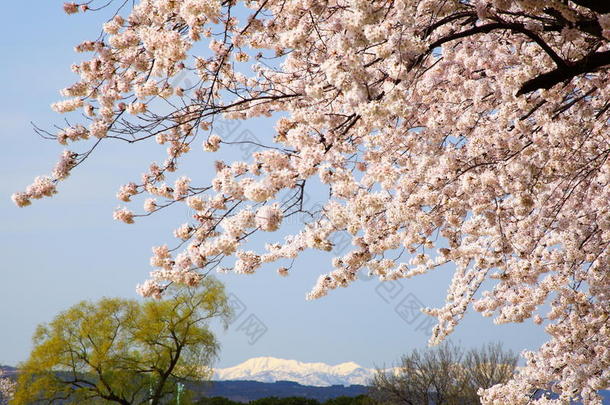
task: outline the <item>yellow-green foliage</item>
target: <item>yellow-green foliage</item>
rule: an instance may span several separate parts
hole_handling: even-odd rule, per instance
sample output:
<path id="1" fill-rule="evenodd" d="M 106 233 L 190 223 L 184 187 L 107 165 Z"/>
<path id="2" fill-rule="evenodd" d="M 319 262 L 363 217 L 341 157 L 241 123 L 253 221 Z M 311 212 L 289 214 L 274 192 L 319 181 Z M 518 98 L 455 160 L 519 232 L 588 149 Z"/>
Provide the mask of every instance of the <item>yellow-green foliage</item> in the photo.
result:
<path id="1" fill-rule="evenodd" d="M 12 404 L 27 404 L 37 401 L 48 403 L 54 399 L 65 398 L 74 403 L 158 404 L 166 401 L 175 394 L 176 381 L 180 379 L 199 379 L 209 377 L 211 371 L 210 366 L 218 351 L 218 343 L 208 328 L 208 321 L 218 316 L 225 324 L 231 315 L 222 283 L 207 277 L 200 289 L 175 289 L 171 291 L 172 297 L 164 300 L 139 302 L 132 300 L 105 298 L 96 303 L 82 302 L 61 313 L 50 324 L 39 326 L 33 338 L 34 347 L 28 360 L 21 365 L 21 373 L 16 394 Z"/>

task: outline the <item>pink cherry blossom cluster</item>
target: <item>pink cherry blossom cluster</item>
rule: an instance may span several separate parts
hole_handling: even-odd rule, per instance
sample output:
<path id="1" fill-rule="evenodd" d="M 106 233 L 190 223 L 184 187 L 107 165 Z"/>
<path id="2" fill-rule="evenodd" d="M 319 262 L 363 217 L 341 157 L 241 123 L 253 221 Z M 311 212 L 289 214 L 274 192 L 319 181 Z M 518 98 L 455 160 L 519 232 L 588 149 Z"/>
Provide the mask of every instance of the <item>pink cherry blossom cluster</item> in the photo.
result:
<path id="1" fill-rule="evenodd" d="M 4 372 L 0 369 L 0 405 L 7 405 L 13 397 L 16 390 L 16 383 L 13 379 L 4 376 Z"/>
<path id="2" fill-rule="evenodd" d="M 131 182 L 119 189 L 118 198 L 126 203 L 144 194 L 143 215 L 121 207 L 114 218 L 127 223 L 175 204 L 186 204 L 193 220 L 176 228 L 177 248 L 158 247 L 153 250 L 151 279 L 137 288 L 142 295 L 160 297 L 167 283 L 194 284 L 214 268 L 250 274 L 266 263 L 291 261 L 308 248 L 332 252 L 336 233 L 350 234 L 353 248 L 332 260 L 332 269 L 321 275 L 307 298 L 317 299 L 354 282 L 362 268 L 383 280 L 409 278 L 449 264 L 455 269 L 444 307 L 424 310 L 439 319 L 431 340 L 435 344 L 451 333 L 470 307 L 500 323 L 531 321 L 545 328 L 550 338 L 537 352 L 524 353 L 527 364 L 511 382 L 480 393 L 485 404 L 531 404 L 534 389 L 548 389 L 560 394 L 560 400 L 540 399 L 539 403 L 557 404 L 580 396 L 586 404 L 601 404 L 596 391 L 609 385 L 610 375 L 610 149 L 608 137 L 610 106 L 610 9 L 606 2 L 543 0 L 516 1 L 498 0 L 276 0 L 254 1 L 138 0 L 129 15 L 113 16 L 104 26 L 104 38 L 79 44 L 78 52 L 92 52 L 91 58 L 72 67 L 81 80 L 61 93 L 68 99 L 52 105 L 59 113 L 83 112 L 88 122 L 69 126 L 53 135 L 60 143 L 95 142 L 85 154 L 65 153 L 52 177 L 42 177 L 13 199 L 20 207 L 55 192 L 56 184 L 93 152 L 100 141 L 156 142 L 165 148 L 165 161 L 151 163 L 139 182 Z M 184 175 L 173 177 L 196 138 L 205 151 L 214 153 L 231 144 L 256 146 L 246 161 L 216 162 L 214 180 L 203 187 Z M 243 120 L 261 117 L 277 119 L 273 135 L 238 141 L 217 135 L 218 120 Z M 281 231 L 285 217 L 302 216 L 303 228 L 280 243 L 268 243 L 261 253 L 245 246 L 252 233 Z M 311 184 L 323 184 L 329 196 L 323 207 L 310 213 L 302 202 Z M 171 80 L 181 74 L 194 75 L 196 84 L 182 87 Z M 79 12 L 76 3 L 65 3 L 66 13 Z M 293 196 L 287 202 L 278 200 L 285 192 Z M 282 265 L 277 273 L 287 275 L 290 270 Z M 249 72 L 238 66 L 251 60 Z M 234 265 L 219 267 L 234 256 Z"/>
<path id="3" fill-rule="evenodd" d="M 26 188 L 25 192 L 20 192 L 13 194 L 12 199 L 16 205 L 23 207 L 31 204 L 31 199 L 40 199 L 44 197 L 49 197 L 57 193 L 55 180 L 46 176 L 40 176 L 35 179 L 33 184 L 32 184 Z M 57 166 L 61 168 L 61 160 Z"/>

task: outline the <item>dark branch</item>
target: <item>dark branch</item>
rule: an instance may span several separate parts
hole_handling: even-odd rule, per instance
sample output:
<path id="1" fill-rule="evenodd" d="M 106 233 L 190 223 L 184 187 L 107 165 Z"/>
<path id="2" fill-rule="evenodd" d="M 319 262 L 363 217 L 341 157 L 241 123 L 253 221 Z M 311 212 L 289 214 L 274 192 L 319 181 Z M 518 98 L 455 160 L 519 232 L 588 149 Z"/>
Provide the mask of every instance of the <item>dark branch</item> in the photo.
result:
<path id="1" fill-rule="evenodd" d="M 572 22 L 566 20 L 560 12 L 552 8 L 547 8 L 543 11 L 554 18 L 556 22 L 551 24 L 544 24 L 544 31 L 554 31 L 559 32 L 566 27 L 575 26 L 579 30 L 599 38 L 603 38 L 602 31 L 602 27 L 596 19 L 589 19 Z"/>
<path id="2" fill-rule="evenodd" d="M 518 96 L 540 89 L 549 89 L 560 83 L 571 79 L 581 74 L 593 72 L 599 68 L 610 64 L 610 50 L 603 52 L 595 52 L 573 63 L 567 67 L 559 67 L 551 71 L 541 74 L 536 77 L 525 82 L 516 94 Z"/>
<path id="3" fill-rule="evenodd" d="M 431 51 L 435 48 L 440 46 L 447 42 L 462 38 L 468 37 L 476 34 L 487 33 L 500 29 L 500 30 L 504 29 L 523 34 L 535 42 L 548 54 L 558 67 L 567 67 L 566 62 L 543 40 L 536 34 L 530 30 L 526 29 L 522 24 L 503 22 L 504 21 L 497 22 L 479 26 L 469 29 L 447 36 L 436 41 L 429 46 L 429 50 Z"/>
<path id="4" fill-rule="evenodd" d="M 572 0 L 572 2 L 578 5 L 589 9 L 596 12 L 604 14 L 606 13 L 610 13 L 610 2 L 607 0 Z"/>

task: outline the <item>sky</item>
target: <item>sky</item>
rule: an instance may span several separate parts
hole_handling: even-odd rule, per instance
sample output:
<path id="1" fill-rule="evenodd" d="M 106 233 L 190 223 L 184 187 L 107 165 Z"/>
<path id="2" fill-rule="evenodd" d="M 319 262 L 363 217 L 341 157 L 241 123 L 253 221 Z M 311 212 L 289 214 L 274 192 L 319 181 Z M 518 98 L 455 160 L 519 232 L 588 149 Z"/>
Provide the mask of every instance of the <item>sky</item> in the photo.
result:
<path id="1" fill-rule="evenodd" d="M 6 17 L 0 27 L 0 50 L 3 56 L 0 71 L 3 91 L 0 95 L 0 132 L 4 141 L 0 152 L 0 290 L 0 364 L 16 365 L 27 358 L 31 347 L 31 337 L 38 324 L 51 321 L 59 312 L 81 301 L 109 297 L 138 298 L 134 287 L 146 279 L 151 269 L 148 263 L 152 246 L 170 242 L 173 229 L 188 220 L 188 212 L 179 208 L 127 225 L 113 221 L 112 212 L 119 203 L 114 196 L 121 185 L 139 178 L 152 159 L 163 160 L 163 149 L 153 145 L 107 144 L 60 185 L 57 197 L 38 201 L 28 208 L 17 208 L 10 200 L 11 193 L 24 189 L 36 176 L 50 173 L 63 147 L 55 142 L 42 139 L 33 132 L 31 121 L 46 129 L 61 124 L 62 117 L 50 110 L 50 104 L 60 100 L 58 90 L 72 84 L 76 78 L 68 68 L 83 57 L 73 52 L 73 46 L 83 40 L 96 38 L 99 33 L 100 15 L 65 16 L 62 11 L 62 0 L 47 0 L 34 2 L 7 2 L 2 8 Z M 419 306 L 442 306 L 452 271 L 451 266 L 445 266 L 428 275 L 390 283 L 381 283 L 364 275 L 351 287 L 334 291 L 328 296 L 315 301 L 306 301 L 305 296 L 320 274 L 330 271 L 332 255 L 315 251 L 306 253 L 297 259 L 288 278 L 278 277 L 273 266 L 261 269 L 254 275 L 217 274 L 218 278 L 225 284 L 237 316 L 228 329 L 214 329 L 222 347 L 217 367 L 230 367 L 253 357 L 266 356 L 332 364 L 353 361 L 367 367 L 386 366 L 395 363 L 401 355 L 426 346 L 434 320 L 414 309 Z M 498 341 L 516 352 L 536 348 L 546 340 L 544 332 L 530 322 L 518 325 L 494 325 L 492 320 L 470 312 L 451 337 L 452 341 L 468 348 Z M 185 173 L 207 179 L 212 175 L 215 156 L 200 152 L 185 163 Z M 273 138 L 272 121 L 245 121 L 231 136 L 248 133 L 262 140 Z M 314 204 L 321 196 L 321 190 L 309 189 L 310 203 Z M 219 156 L 225 159 L 240 158 L 243 152 L 238 150 Z M 279 236 L 268 233 L 265 240 L 256 240 L 255 244 L 278 241 Z M 289 230 L 296 230 L 299 224 L 289 224 Z"/>

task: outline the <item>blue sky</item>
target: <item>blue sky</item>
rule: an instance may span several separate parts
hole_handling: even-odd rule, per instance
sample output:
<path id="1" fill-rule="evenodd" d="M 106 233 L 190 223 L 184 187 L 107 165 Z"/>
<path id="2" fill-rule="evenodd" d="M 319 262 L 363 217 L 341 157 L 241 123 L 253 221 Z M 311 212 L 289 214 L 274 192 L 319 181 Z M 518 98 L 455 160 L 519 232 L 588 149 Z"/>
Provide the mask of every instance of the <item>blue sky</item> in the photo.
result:
<path id="1" fill-rule="evenodd" d="M 58 90 L 71 84 L 75 78 L 68 67 L 81 58 L 71 50 L 81 40 L 95 38 L 99 32 L 99 17 L 94 15 L 65 16 L 61 10 L 62 0 L 48 0 L 43 2 L 9 2 L 3 6 L 5 20 L 0 26 L 0 47 L 4 61 L 0 66 L 3 90 L 0 96 L 0 127 L 3 143 L 0 153 L 0 281 L 0 364 L 15 364 L 26 359 L 30 348 L 30 338 L 37 324 L 50 320 L 60 311 L 82 300 L 99 298 L 103 296 L 136 298 L 135 285 L 147 278 L 151 246 L 170 242 L 173 228 L 185 222 L 188 214 L 183 209 L 175 209 L 128 226 L 112 220 L 112 211 L 118 204 L 115 194 L 120 185 L 138 178 L 153 158 L 163 159 L 162 149 L 151 146 L 108 144 L 61 185 L 59 195 L 20 210 L 11 203 L 10 195 L 28 185 L 35 176 L 49 173 L 63 148 L 34 134 L 30 121 L 49 128 L 63 119 L 51 111 L 49 105 L 60 99 Z M 220 275 L 239 311 L 239 316 L 227 331 L 217 330 L 222 346 L 219 366 L 226 367 L 256 356 L 272 356 L 307 361 L 321 361 L 333 364 L 352 360 L 365 366 L 389 365 L 411 349 L 426 347 L 429 332 L 425 316 L 411 310 L 414 304 L 442 305 L 452 268 L 444 267 L 432 274 L 391 284 L 366 279 L 317 301 L 305 301 L 305 296 L 320 274 L 329 270 L 331 255 L 310 251 L 297 260 L 290 277 L 280 278 L 271 266 L 252 276 Z M 545 340 L 543 332 L 530 324 L 498 326 L 477 314 L 469 314 L 451 339 L 470 348 L 491 341 L 501 341 L 512 350 L 535 349 Z M 210 177 L 215 156 L 201 153 L 187 161 L 185 173 Z M 240 130 L 249 130 L 261 140 L 272 137 L 269 121 L 246 122 Z M 279 237 L 267 234 L 271 243 Z M 314 199 L 318 190 L 310 190 Z"/>

